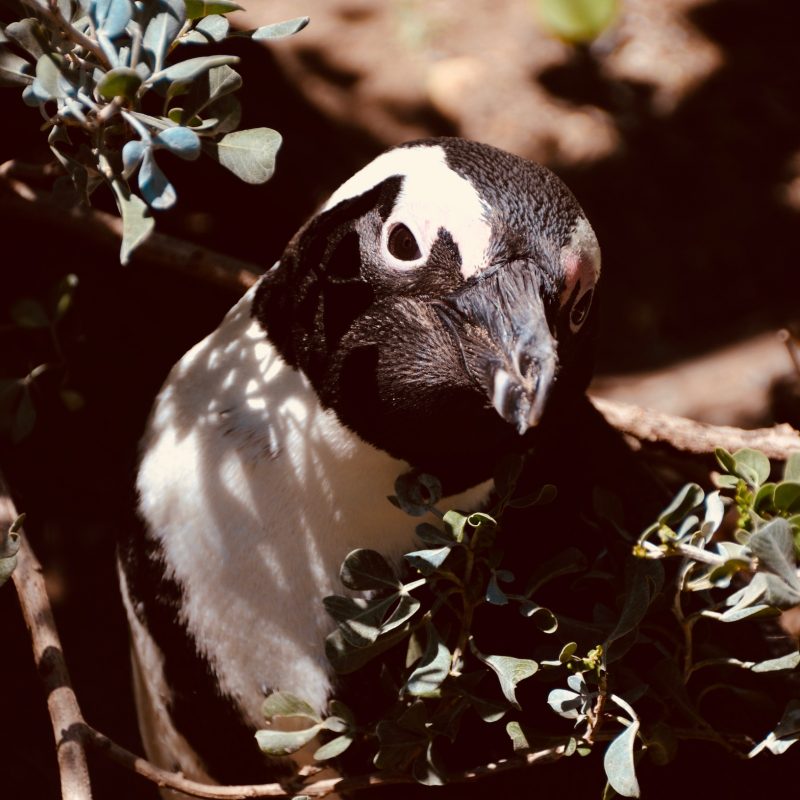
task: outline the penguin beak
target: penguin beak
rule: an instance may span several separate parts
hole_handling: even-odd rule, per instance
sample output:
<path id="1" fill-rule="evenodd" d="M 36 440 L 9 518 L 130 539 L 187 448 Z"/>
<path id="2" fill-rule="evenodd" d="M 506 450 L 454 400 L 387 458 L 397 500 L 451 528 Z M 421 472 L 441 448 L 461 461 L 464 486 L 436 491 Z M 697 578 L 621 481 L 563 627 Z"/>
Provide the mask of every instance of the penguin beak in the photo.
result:
<path id="1" fill-rule="evenodd" d="M 446 314 L 451 334 L 457 338 L 465 368 L 497 413 L 521 435 L 538 424 L 544 412 L 558 373 L 557 343 L 550 331 L 537 279 L 538 269 L 528 261 L 516 261 L 497 268 L 448 299 L 446 306 L 451 313 Z"/>
<path id="2" fill-rule="evenodd" d="M 521 341 L 507 357 L 504 363 L 496 366 L 493 371 L 491 401 L 494 408 L 501 417 L 516 428 L 517 432 L 522 435 L 538 424 L 544 412 L 556 376 L 557 358 L 548 338 L 535 338 Z"/>

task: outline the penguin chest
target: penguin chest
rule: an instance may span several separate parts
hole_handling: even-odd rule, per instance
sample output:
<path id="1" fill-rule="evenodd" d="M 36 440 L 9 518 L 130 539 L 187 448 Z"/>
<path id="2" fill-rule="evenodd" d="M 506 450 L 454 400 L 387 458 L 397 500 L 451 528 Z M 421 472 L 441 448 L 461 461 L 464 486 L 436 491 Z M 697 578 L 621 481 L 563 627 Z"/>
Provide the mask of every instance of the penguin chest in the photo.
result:
<path id="1" fill-rule="evenodd" d="M 218 330 L 190 351 L 173 370 L 157 402 L 145 440 L 138 482 L 141 513 L 164 555 L 167 573 L 182 586 L 181 619 L 216 674 L 220 690 L 234 699 L 247 723 L 255 728 L 263 723 L 260 708 L 265 691 L 278 689 L 298 695 L 322 711 L 330 694 L 331 674 L 324 652 L 324 637 L 334 628 L 321 603 L 325 596 L 342 591 L 337 572 L 348 551 L 367 546 L 395 559 L 411 548 L 417 522 L 384 499 L 393 492 L 394 480 L 410 466 L 365 443 L 341 424 L 331 410 L 323 409 L 306 377 L 283 361 L 250 317 L 251 291 L 230 313 Z M 489 492 L 488 483 L 446 501 L 462 508 L 477 507 Z"/>

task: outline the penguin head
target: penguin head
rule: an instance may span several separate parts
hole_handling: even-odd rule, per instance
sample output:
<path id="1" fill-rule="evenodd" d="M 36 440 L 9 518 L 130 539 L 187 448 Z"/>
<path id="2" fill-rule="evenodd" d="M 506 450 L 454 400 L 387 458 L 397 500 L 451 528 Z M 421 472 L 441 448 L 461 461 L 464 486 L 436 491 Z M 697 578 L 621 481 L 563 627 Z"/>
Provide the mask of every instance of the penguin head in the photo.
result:
<path id="1" fill-rule="evenodd" d="M 253 313 L 285 360 L 306 374 L 322 404 L 364 440 L 419 469 L 439 475 L 448 490 L 458 490 L 491 474 L 494 459 L 525 437 L 535 436 L 541 424 L 586 390 L 591 369 L 592 302 L 601 266 L 596 237 L 572 193 L 546 168 L 486 145 L 453 138 L 416 141 L 387 151 L 343 184 L 323 207 L 292 239 L 278 264 L 260 282 Z"/>

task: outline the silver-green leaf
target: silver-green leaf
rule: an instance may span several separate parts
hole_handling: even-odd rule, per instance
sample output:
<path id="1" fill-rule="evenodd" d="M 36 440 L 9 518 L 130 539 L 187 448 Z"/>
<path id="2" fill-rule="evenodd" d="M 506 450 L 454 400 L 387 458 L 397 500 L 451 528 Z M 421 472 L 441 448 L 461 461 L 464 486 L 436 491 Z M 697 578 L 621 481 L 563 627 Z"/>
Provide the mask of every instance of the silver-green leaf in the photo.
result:
<path id="1" fill-rule="evenodd" d="M 609 745 L 605 752 L 603 762 L 605 771 L 609 784 L 620 795 L 626 797 L 640 797 L 640 790 L 635 771 L 634 748 L 639 727 L 639 721 L 634 719 Z"/>

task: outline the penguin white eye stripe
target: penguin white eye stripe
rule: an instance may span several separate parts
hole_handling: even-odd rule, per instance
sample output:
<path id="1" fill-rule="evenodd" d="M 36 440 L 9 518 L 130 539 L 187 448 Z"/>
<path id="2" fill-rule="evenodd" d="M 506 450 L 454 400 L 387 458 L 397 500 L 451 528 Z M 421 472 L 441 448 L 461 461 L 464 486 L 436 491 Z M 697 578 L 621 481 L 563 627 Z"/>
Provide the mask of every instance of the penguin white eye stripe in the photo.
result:
<path id="1" fill-rule="evenodd" d="M 441 145 L 419 145 L 391 150 L 376 159 L 345 183 L 332 195 L 324 209 L 328 209 L 344 200 L 364 194 L 388 178 L 395 176 L 402 177 L 403 183 L 386 224 L 389 228 L 396 223 L 404 223 L 412 233 L 417 242 L 423 258 L 427 257 L 442 227 L 448 232 L 457 246 L 461 257 L 461 273 L 466 280 L 486 267 L 492 231 L 488 218 L 489 211 L 477 190 L 470 181 L 460 175 L 448 165 L 445 151 Z M 392 264 L 408 268 L 413 262 L 393 258 Z M 384 252 L 388 252 L 384 240 Z"/>

